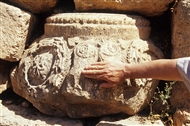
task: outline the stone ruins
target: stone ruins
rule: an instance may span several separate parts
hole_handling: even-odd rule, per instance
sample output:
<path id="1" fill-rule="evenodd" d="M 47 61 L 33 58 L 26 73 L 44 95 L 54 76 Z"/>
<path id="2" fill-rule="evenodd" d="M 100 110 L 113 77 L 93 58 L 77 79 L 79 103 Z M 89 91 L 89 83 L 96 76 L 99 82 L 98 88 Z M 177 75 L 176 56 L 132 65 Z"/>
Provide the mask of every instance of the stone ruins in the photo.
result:
<path id="1" fill-rule="evenodd" d="M 42 113 L 50 116 L 61 117 L 68 117 L 76 119 L 94 117 L 98 117 L 122 113 L 132 116 L 147 108 L 155 90 L 161 81 L 150 78 L 136 79 L 128 78 L 122 83 L 113 88 L 105 89 L 98 88 L 101 81 L 86 78 L 80 72 L 87 66 L 95 62 L 106 61 L 112 62 L 117 61 L 125 63 L 134 64 L 165 58 L 165 54 L 162 48 L 158 47 L 154 39 L 150 38 L 152 31 L 150 18 L 158 17 L 163 15 L 172 7 L 173 14 L 170 11 L 171 19 L 171 58 L 176 58 L 190 56 L 189 32 L 190 14 L 190 1 L 186 0 L 176 1 L 172 0 L 162 1 L 156 0 L 150 1 L 140 0 L 136 1 L 130 0 L 76 0 L 66 3 L 59 0 L 48 0 L 45 2 L 35 2 L 31 0 L 27 2 L 23 0 L 0 1 L 1 10 L 0 15 L 1 20 L 0 25 L 1 36 L 0 47 L 0 62 L 1 66 L 0 77 L 0 93 L 5 92 L 9 88 L 32 104 L 38 110 Z M 172 95 L 170 99 L 172 108 L 176 108 L 176 112 L 173 116 L 174 125 L 182 126 L 188 124 L 190 120 L 190 102 L 189 92 L 182 82 L 178 82 L 173 86 Z M 71 6 L 74 8 L 67 12 L 67 8 Z M 98 125 L 104 125 L 103 119 Z M 110 125 L 115 125 L 115 123 L 110 123 Z M 0 124 L 5 125 L 5 122 Z"/>
<path id="2" fill-rule="evenodd" d="M 33 42 L 29 48 L 25 52 L 18 66 L 11 75 L 11 80 L 14 91 L 31 102 L 32 102 L 34 106 L 44 113 L 55 116 L 65 116 L 67 115 L 72 118 L 76 118 L 93 117 L 123 112 L 132 115 L 138 112 L 147 106 L 154 91 L 158 84 L 158 80 L 146 79 L 126 79 L 126 82 L 112 89 L 99 89 L 100 82 L 95 80 L 85 78 L 81 73 L 84 67 L 98 61 L 108 61 L 112 62 L 115 60 L 122 62 L 133 64 L 163 58 L 161 51 L 150 42 L 146 41 L 149 38 L 150 30 L 149 22 L 141 17 L 137 16 L 131 16 L 116 14 L 106 14 L 70 13 L 65 14 L 58 14 L 47 18 L 45 26 L 44 36 Z M 119 17 L 116 19 L 113 17 Z"/>

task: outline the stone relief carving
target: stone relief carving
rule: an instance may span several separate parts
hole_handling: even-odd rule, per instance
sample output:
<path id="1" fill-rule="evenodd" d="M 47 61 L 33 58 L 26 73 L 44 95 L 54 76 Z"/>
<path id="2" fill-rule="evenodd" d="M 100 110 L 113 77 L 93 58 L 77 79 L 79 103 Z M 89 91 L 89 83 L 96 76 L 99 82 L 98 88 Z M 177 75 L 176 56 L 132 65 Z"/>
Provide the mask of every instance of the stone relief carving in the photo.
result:
<path id="1" fill-rule="evenodd" d="M 78 20 L 83 18 L 83 14 L 74 14 L 70 15 L 71 19 L 74 17 L 77 22 L 73 24 L 73 20 L 68 19 L 68 14 L 54 15 L 53 18 L 61 19 L 61 23 L 57 22 L 50 23 L 49 19 L 48 17 L 45 32 L 46 34 L 48 29 L 52 31 L 53 36 L 45 34 L 31 45 L 25 52 L 20 62 L 19 66 L 12 71 L 11 78 L 14 91 L 31 102 L 37 109 L 46 114 L 56 116 L 65 116 L 67 115 L 72 118 L 78 118 L 99 116 L 123 112 L 132 115 L 138 112 L 147 106 L 152 94 L 157 86 L 158 82 L 157 80 L 149 79 L 128 79 L 116 87 L 109 89 L 100 89 L 99 84 L 103 81 L 99 81 L 85 78 L 81 73 L 84 67 L 92 63 L 100 61 L 118 61 L 131 64 L 145 62 L 160 58 L 163 58 L 161 51 L 150 42 L 140 39 L 138 35 L 133 39 L 124 39 L 122 32 L 120 33 L 116 31 L 121 25 L 116 23 L 115 26 L 109 26 L 116 32 L 110 33 L 104 38 L 99 34 L 95 34 L 93 36 L 86 34 L 86 30 L 100 30 L 101 33 L 106 33 L 110 28 L 103 30 L 98 28 L 104 24 L 98 24 L 91 26 L 90 20 L 83 24 Z M 127 28 L 130 29 L 132 28 L 137 29 L 141 32 L 146 28 L 141 29 L 141 25 L 135 25 Z M 95 14 L 85 14 L 84 19 L 93 20 L 89 17 L 98 16 Z M 74 35 L 69 35 L 74 27 L 80 32 Z M 104 14 L 99 14 L 107 20 L 110 15 Z M 137 20 L 126 15 L 125 19 L 128 18 L 134 22 Z M 59 33 L 54 33 L 57 28 L 62 29 L 57 31 Z M 67 25 L 62 21 L 67 20 Z M 144 33 L 147 38 L 149 33 Z M 122 22 L 124 18 L 120 18 L 121 22 Z M 66 34 L 66 29 L 70 29 Z M 72 23 L 68 26 L 69 21 Z M 49 28 L 48 23 L 49 24 L 52 29 Z M 149 32 L 150 27 L 147 26 Z M 115 36 L 120 34 L 120 36 L 115 37 Z"/>

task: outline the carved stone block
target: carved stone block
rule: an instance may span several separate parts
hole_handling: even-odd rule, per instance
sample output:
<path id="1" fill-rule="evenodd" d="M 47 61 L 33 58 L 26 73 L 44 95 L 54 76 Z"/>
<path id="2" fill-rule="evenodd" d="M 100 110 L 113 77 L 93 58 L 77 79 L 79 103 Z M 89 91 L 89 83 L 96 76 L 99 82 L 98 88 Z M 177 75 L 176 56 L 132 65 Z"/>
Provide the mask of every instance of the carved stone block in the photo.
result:
<path id="1" fill-rule="evenodd" d="M 4 3 L 0 2 L 1 11 L 0 12 L 0 20 L 1 18 L 0 25 L 1 36 L 0 47 L 0 58 L 4 60 L 10 61 L 12 62 L 19 61 L 25 48 L 26 43 L 28 38 L 30 38 L 31 31 L 33 27 L 37 20 L 36 20 L 35 16 L 29 13 L 23 11 L 18 8 L 9 5 Z"/>
<path id="2" fill-rule="evenodd" d="M 67 115 L 72 118 L 77 118 L 92 117 L 123 112 L 132 115 L 138 112 L 148 105 L 148 103 L 159 81 L 150 78 L 138 79 L 126 79 L 126 81 L 111 89 L 100 89 L 99 85 L 101 81 L 85 78 L 81 73 L 84 67 L 92 63 L 100 61 L 109 61 L 111 62 L 116 60 L 121 62 L 133 64 L 150 61 L 156 59 L 163 58 L 161 51 L 150 42 L 141 39 L 148 39 L 150 31 L 149 22 L 141 17 L 135 16 L 130 16 L 117 14 L 113 15 L 107 14 L 59 14 L 47 18 L 47 22 L 45 26 L 45 34 L 31 45 L 25 52 L 20 62 L 19 66 L 12 71 L 11 78 L 13 89 L 15 92 L 28 100 L 38 109 L 45 114 L 56 116 L 65 116 Z M 110 18 L 113 16 L 117 16 L 119 18 Z"/>
<path id="3" fill-rule="evenodd" d="M 175 0 L 74 0 L 76 9 L 78 11 L 96 11 L 96 12 L 98 11 L 103 12 L 101 11 L 115 12 L 125 12 L 123 13 L 130 12 L 134 12 L 142 14 L 148 16 L 157 16 L 163 14 L 168 8 L 170 3 L 171 3 Z"/>
<path id="4" fill-rule="evenodd" d="M 149 21 L 139 16 L 135 16 L 135 15 L 131 16 L 127 16 L 123 14 L 111 14 L 91 13 L 74 13 L 76 14 L 70 13 L 66 13 L 68 14 L 58 14 L 54 16 L 48 17 L 46 20 L 45 28 L 45 32 L 44 34 L 48 36 L 64 36 L 64 38 L 83 37 L 109 38 L 111 37 L 117 39 L 121 38 L 124 39 L 128 40 L 135 39 L 141 39 L 145 40 L 149 39 L 151 29 Z"/>

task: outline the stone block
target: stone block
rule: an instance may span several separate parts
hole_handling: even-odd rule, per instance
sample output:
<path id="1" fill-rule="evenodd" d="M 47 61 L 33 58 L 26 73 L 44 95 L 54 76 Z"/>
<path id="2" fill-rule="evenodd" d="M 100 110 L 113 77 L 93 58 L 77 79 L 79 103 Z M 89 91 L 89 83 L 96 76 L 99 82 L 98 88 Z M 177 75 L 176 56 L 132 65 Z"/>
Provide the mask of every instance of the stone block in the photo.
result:
<path id="1" fill-rule="evenodd" d="M 16 4 L 20 7 L 24 8 L 29 11 L 33 13 L 44 13 L 55 7 L 58 1 L 59 0 L 36 0 L 38 1 L 34 0 L 8 0 Z"/>
<path id="2" fill-rule="evenodd" d="M 35 24 L 37 20 L 36 20 L 35 16 L 29 13 L 25 12 L 18 8 L 4 3 L 2 2 L 0 2 L 0 9 L 1 7 L 0 16 L 0 29 L 1 33 L 0 50 L 0 57 L 1 59 L 13 62 L 19 61 L 22 55 L 25 48 L 26 43 L 28 38 L 29 40 L 32 29 Z"/>
<path id="3" fill-rule="evenodd" d="M 172 54 L 172 58 L 177 58 L 190 56 L 190 35 L 189 37 L 190 33 L 190 0 L 182 0 L 180 1 L 179 1 L 175 9 L 174 10 L 172 17 L 172 48 L 173 46 Z"/>
<path id="4" fill-rule="evenodd" d="M 168 9 L 169 5 L 169 4 L 173 2 L 173 0 L 74 0 L 76 9 L 78 11 L 86 11 L 107 12 L 116 12 L 129 13 L 134 12 L 142 14 L 148 16 L 156 16 L 161 15 Z"/>

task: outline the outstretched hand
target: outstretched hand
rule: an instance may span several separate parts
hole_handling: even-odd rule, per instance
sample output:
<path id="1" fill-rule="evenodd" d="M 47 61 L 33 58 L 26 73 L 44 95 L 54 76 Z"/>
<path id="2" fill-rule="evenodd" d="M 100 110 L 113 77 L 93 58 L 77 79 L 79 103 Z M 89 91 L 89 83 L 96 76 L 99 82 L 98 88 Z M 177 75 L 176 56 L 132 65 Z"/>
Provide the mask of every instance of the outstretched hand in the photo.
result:
<path id="1" fill-rule="evenodd" d="M 103 80 L 107 82 L 100 84 L 100 87 L 103 88 L 108 88 L 113 87 L 122 82 L 125 80 L 126 73 L 125 72 L 125 64 L 120 62 L 98 62 L 93 64 L 92 64 L 89 66 L 84 68 L 83 72 L 81 73 L 85 75 L 85 77 L 99 80 Z"/>

